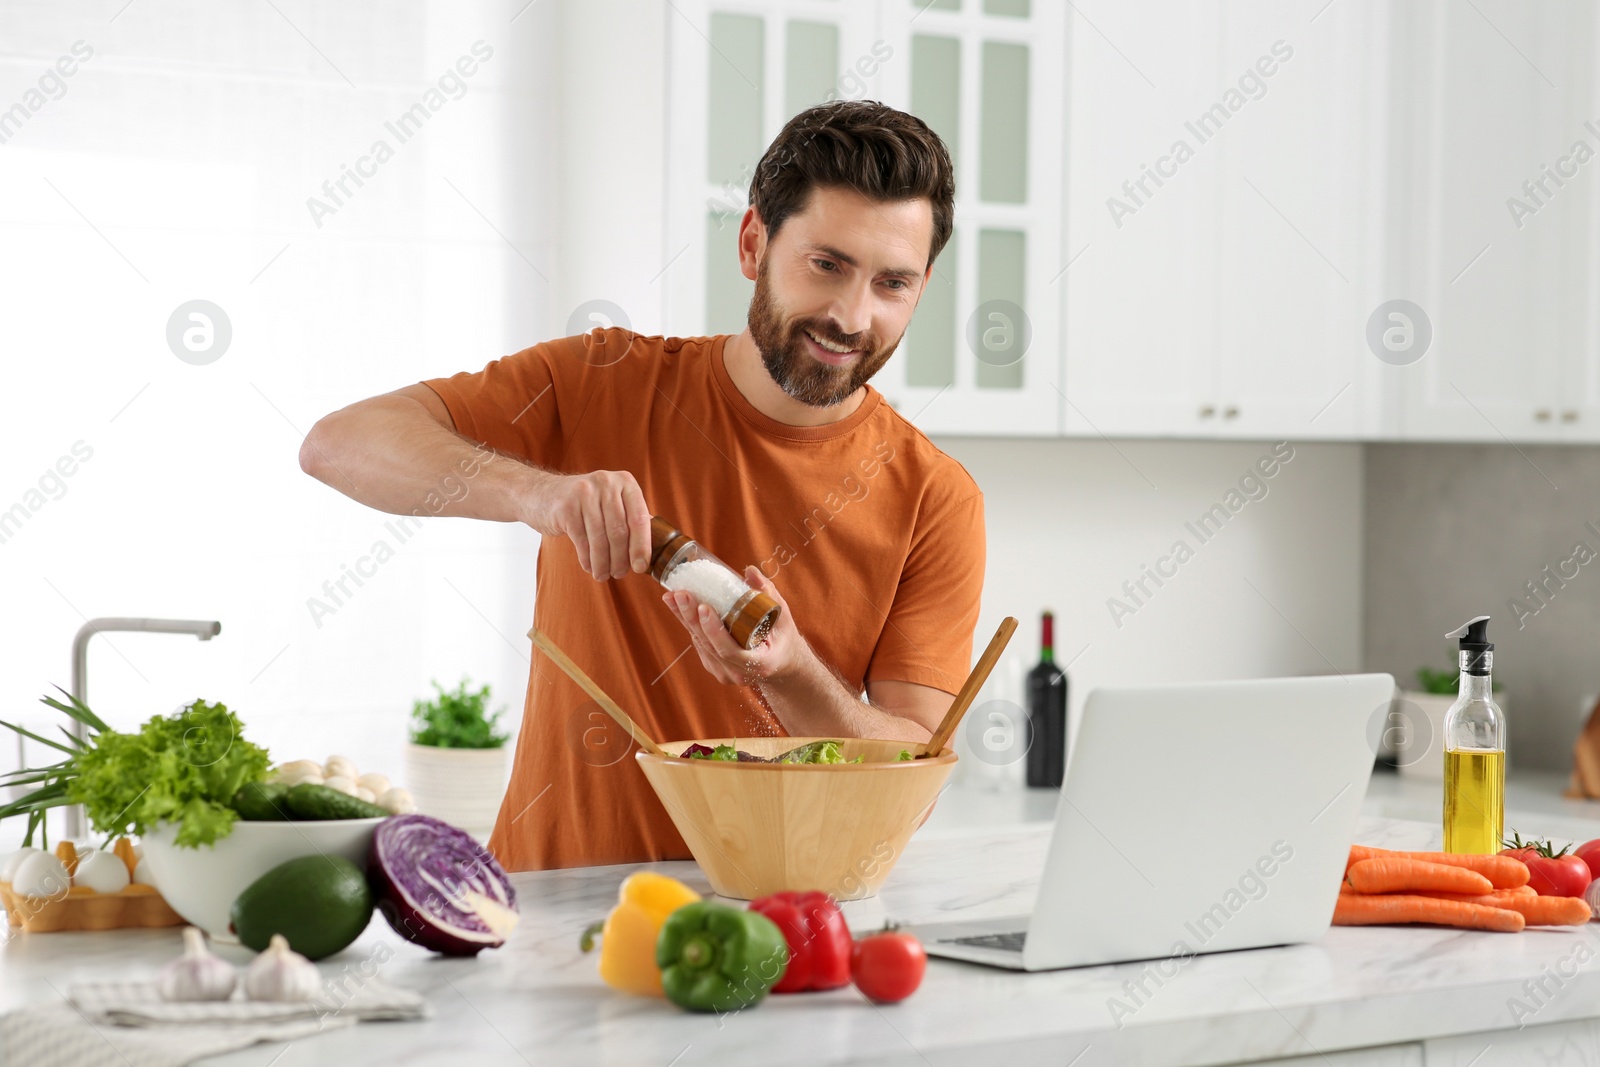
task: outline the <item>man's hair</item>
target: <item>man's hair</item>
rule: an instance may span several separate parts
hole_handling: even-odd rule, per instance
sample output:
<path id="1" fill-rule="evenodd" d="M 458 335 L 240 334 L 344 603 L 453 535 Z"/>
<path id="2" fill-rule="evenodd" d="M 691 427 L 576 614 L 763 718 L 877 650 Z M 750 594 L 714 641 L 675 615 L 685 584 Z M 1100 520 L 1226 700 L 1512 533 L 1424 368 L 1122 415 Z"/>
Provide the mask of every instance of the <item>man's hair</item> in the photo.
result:
<path id="1" fill-rule="evenodd" d="M 923 120 L 875 101 L 835 101 L 813 107 L 793 116 L 761 157 L 750 185 L 749 199 L 774 239 L 786 218 L 804 209 L 814 186 L 846 187 L 877 201 L 899 201 L 923 197 L 931 201 L 933 228 L 928 264 L 932 264 L 952 235 L 955 187 L 953 166 L 945 143 Z"/>

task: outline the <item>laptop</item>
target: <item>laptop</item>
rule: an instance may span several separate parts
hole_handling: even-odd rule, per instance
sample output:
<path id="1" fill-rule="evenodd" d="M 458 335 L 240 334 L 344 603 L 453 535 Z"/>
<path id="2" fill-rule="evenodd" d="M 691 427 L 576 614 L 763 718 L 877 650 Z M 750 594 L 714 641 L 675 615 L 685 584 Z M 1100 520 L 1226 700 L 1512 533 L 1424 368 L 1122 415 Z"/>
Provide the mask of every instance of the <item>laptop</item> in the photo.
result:
<path id="1" fill-rule="evenodd" d="M 1388 673 L 1102 688 L 1089 693 L 1065 776 L 1033 914 L 999 919 L 916 924 L 913 929 L 930 955 L 1025 971 L 1158 959 L 1184 960 L 1197 954 L 1313 941 L 1327 931 L 1375 757 L 1370 735 L 1383 727 L 1396 686 Z"/>

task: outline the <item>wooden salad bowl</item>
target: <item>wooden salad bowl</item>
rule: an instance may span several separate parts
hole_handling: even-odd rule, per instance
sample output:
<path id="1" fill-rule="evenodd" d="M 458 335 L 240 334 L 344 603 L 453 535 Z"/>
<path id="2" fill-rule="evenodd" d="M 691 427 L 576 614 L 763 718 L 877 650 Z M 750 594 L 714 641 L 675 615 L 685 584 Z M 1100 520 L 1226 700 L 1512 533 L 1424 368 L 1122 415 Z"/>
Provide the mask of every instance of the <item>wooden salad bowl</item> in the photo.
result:
<path id="1" fill-rule="evenodd" d="M 844 901 L 875 896 L 915 831 L 926 820 L 958 758 L 952 750 L 930 758 L 897 761 L 902 748 L 918 754 L 919 744 L 880 739 L 838 738 L 845 761 L 864 756 L 862 764 L 777 764 L 680 758 L 677 754 L 692 744 L 729 744 L 757 756 L 771 756 L 825 737 L 783 737 L 710 738 L 661 743 L 667 757 L 640 750 L 634 756 L 718 896 L 747 900 L 786 890 L 823 890 Z"/>

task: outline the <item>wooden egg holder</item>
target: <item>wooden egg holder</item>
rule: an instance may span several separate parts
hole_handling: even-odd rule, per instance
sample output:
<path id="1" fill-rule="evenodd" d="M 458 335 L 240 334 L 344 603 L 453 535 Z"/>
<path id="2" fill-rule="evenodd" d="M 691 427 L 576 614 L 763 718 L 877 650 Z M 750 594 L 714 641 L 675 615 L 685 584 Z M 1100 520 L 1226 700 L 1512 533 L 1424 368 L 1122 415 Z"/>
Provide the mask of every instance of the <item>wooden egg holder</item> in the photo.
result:
<path id="1" fill-rule="evenodd" d="M 13 892 L 10 883 L 0 881 L 0 903 L 8 914 L 11 926 L 38 933 L 79 930 L 103 930 L 127 927 L 161 927 L 181 925 L 185 922 L 166 902 L 154 887 L 131 883 L 116 894 L 101 893 L 85 887 L 72 886 L 63 893 L 45 897 L 24 896 Z M 138 862 L 132 844 L 125 838 L 119 838 L 112 851 L 128 868 L 130 879 Z M 71 842 L 62 841 L 55 847 L 55 854 L 67 868 L 69 875 L 75 875 L 79 856 Z"/>

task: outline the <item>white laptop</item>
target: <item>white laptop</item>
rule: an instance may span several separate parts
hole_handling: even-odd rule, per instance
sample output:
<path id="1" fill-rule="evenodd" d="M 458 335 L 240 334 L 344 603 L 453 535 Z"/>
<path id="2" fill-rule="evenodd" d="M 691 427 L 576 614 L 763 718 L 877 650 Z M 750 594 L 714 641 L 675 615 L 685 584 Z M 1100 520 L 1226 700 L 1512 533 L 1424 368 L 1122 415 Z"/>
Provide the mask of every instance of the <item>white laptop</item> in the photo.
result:
<path id="1" fill-rule="evenodd" d="M 1375 756 L 1369 736 L 1385 723 L 1395 683 L 1388 673 L 1095 689 L 1089 694 L 1071 753 L 1034 911 L 1014 918 L 917 924 L 913 929 L 931 955 L 1029 971 L 1200 954 L 1316 940 L 1327 930 Z"/>

